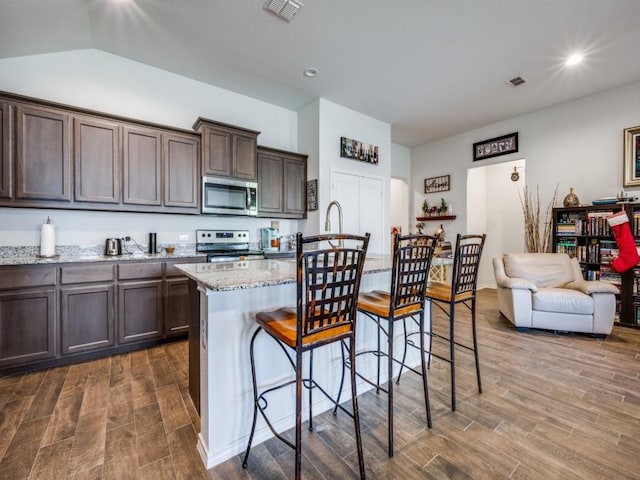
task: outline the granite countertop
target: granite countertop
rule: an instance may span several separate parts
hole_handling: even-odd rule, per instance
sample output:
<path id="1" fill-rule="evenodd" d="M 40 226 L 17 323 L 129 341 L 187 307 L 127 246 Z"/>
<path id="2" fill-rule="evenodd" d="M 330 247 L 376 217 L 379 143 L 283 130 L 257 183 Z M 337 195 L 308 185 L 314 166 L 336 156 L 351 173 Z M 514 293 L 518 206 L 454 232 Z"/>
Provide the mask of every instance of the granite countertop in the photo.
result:
<path id="1" fill-rule="evenodd" d="M 195 247 L 189 248 L 176 249 L 173 254 L 161 253 L 154 254 L 139 252 L 114 256 L 107 256 L 103 254 L 104 246 L 68 246 L 66 247 L 58 247 L 56 256 L 51 258 L 44 258 L 37 256 L 38 251 L 31 247 L 0 247 L 0 266 L 29 265 L 38 265 L 72 263 L 108 262 L 119 261 L 162 260 L 173 260 L 182 258 L 205 257 L 206 254 L 196 252 Z"/>
<path id="2" fill-rule="evenodd" d="M 281 259 L 250 260 L 234 262 L 205 263 L 177 265 L 178 269 L 182 270 L 188 277 L 194 280 L 201 286 L 212 291 L 226 291 L 255 288 L 293 283 L 296 281 L 296 266 L 295 259 Z M 367 255 L 364 267 L 364 274 L 378 273 L 391 270 L 393 258 L 389 255 Z"/>

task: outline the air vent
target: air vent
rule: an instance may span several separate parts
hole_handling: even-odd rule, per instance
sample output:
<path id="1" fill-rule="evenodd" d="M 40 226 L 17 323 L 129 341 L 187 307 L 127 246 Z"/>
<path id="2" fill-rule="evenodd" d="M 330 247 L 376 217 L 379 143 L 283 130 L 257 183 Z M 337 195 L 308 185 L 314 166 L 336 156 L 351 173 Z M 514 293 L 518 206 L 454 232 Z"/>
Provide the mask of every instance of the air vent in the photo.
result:
<path id="1" fill-rule="evenodd" d="M 517 76 L 517 77 L 511 79 L 506 82 L 508 84 L 515 87 L 520 86 L 526 83 L 527 79 L 521 76 Z"/>
<path id="2" fill-rule="evenodd" d="M 291 22 L 294 16 L 298 13 L 299 9 L 303 6 L 302 2 L 295 0 L 268 0 L 265 4 L 264 8 L 279 17 L 289 22 Z"/>

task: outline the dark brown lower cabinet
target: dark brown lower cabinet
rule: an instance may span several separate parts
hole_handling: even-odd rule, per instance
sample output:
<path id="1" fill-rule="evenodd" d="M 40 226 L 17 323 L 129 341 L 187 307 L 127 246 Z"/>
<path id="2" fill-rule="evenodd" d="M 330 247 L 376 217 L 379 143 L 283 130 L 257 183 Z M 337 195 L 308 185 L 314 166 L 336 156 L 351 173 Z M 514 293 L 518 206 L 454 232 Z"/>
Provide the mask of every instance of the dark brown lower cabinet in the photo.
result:
<path id="1" fill-rule="evenodd" d="M 61 311 L 61 340 L 62 354 L 68 354 L 83 351 L 87 351 L 109 347 L 115 345 L 114 324 L 114 284 L 102 285 L 63 287 L 60 291 Z"/>
<path id="2" fill-rule="evenodd" d="M 189 329 L 190 306 L 189 299 L 189 280 L 185 278 L 173 278 L 165 280 L 165 292 L 164 296 L 165 300 L 165 322 L 164 327 L 165 335 L 170 336 L 187 333 Z"/>
<path id="3" fill-rule="evenodd" d="M 56 357 L 56 326 L 55 289 L 50 289 L 25 292 L 0 293 L 0 367 L 27 363 Z"/>
<path id="4" fill-rule="evenodd" d="M 118 343 L 126 343 L 154 339 L 162 337 L 162 279 L 157 280 L 149 280 L 120 283 L 118 287 Z"/>
<path id="5" fill-rule="evenodd" d="M 46 367 L 147 347 L 164 339 L 188 335 L 191 309 L 188 280 L 175 264 L 204 262 L 205 256 L 145 261 L 124 261 L 15 266 L 0 267 L 0 374 Z"/>

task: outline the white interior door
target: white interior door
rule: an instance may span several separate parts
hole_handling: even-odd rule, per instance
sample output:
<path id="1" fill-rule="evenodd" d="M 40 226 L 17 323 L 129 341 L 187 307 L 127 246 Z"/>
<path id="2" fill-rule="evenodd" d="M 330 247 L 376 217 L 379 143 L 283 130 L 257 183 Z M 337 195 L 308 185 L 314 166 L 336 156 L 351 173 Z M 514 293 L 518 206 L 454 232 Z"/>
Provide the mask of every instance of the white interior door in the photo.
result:
<path id="1" fill-rule="evenodd" d="M 383 253 L 383 187 L 382 180 L 378 178 L 360 176 L 338 172 L 332 172 L 331 183 L 332 195 L 330 200 L 337 200 L 343 208 L 343 233 L 363 234 L 367 232 L 371 233 L 368 251 L 372 253 Z M 337 210 L 333 208 L 331 214 L 331 224 L 333 233 L 338 231 L 338 219 Z"/>

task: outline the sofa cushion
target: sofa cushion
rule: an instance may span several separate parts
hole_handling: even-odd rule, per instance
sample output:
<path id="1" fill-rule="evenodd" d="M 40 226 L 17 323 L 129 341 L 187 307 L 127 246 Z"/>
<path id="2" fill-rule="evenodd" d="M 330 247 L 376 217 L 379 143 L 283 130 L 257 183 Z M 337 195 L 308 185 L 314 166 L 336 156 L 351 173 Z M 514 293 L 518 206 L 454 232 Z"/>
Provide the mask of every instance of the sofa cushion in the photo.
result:
<path id="1" fill-rule="evenodd" d="M 559 288 L 541 288 L 538 292 L 533 294 L 532 301 L 532 310 L 561 313 L 584 314 L 590 315 L 594 313 L 594 305 L 592 297 L 581 292 L 574 290 Z"/>
<path id="2" fill-rule="evenodd" d="M 549 253 L 510 253 L 504 255 L 503 259 L 506 276 L 513 278 L 522 278 L 530 281 L 539 287 L 561 287 L 574 280 L 574 273 L 571 264 L 571 260 L 569 256 L 565 254 Z"/>

